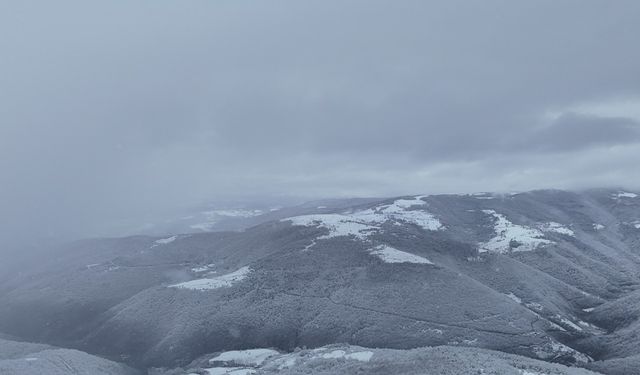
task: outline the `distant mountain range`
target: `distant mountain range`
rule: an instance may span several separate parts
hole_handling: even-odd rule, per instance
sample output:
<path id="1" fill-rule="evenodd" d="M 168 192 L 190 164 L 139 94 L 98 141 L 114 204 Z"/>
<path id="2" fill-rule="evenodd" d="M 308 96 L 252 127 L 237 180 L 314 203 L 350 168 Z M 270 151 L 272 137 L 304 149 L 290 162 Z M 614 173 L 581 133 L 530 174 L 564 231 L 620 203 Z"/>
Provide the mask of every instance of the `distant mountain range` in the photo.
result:
<path id="1" fill-rule="evenodd" d="M 427 195 L 374 199 L 327 200 L 289 207 L 219 209 L 186 219 L 181 231 L 156 237 L 148 236 L 87 240 L 37 252 L 0 266 L 0 331 L 25 340 L 81 350 L 157 374 L 289 373 L 294 374 L 421 374 L 426 365 L 439 374 L 590 374 L 586 369 L 605 374 L 640 374 L 640 196 L 636 192 L 613 189 L 598 189 L 579 192 L 544 190 L 509 194 Z M 253 363 L 240 363 L 234 355 L 251 356 Z M 208 362 L 223 353 L 232 360 Z M 257 363 L 254 357 L 260 354 L 267 356 Z"/>

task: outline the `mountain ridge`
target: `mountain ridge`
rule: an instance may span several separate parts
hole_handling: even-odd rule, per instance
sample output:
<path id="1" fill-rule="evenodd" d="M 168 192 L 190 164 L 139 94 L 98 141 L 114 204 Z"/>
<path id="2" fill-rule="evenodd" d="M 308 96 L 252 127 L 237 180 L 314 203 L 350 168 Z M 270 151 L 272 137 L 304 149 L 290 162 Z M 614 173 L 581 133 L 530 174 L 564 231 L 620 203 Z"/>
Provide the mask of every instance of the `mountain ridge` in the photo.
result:
<path id="1" fill-rule="evenodd" d="M 283 351 L 341 343 L 395 349 L 450 345 L 492 349 L 563 364 L 586 367 L 598 360 L 622 361 L 637 354 L 638 317 L 625 315 L 630 306 L 637 306 L 636 292 L 640 285 L 640 227 L 640 199 L 636 193 L 625 190 L 596 189 L 583 192 L 541 190 L 522 193 L 413 196 L 377 199 L 352 205 L 337 203 L 333 206 L 303 205 L 268 214 L 264 221 L 239 232 L 217 232 L 156 237 L 138 236 L 77 242 L 60 251 L 60 256 L 18 277 L 0 280 L 0 296 L 7 303 L 0 307 L 0 331 L 36 341 L 50 342 L 116 358 L 125 356 L 127 363 L 140 367 L 181 366 L 203 354 L 224 350 L 275 347 Z M 173 287 L 198 280 L 211 287 L 194 290 Z M 242 277 L 223 278 L 246 267 Z"/>

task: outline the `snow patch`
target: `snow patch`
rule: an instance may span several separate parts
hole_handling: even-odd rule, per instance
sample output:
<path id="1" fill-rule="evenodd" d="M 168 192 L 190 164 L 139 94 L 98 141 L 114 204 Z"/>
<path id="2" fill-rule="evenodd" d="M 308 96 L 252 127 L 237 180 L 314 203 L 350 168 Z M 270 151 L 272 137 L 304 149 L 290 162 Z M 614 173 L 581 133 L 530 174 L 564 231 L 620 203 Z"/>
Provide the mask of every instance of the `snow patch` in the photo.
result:
<path id="1" fill-rule="evenodd" d="M 521 369 L 519 370 L 521 375 L 549 375 L 546 373 L 539 372 L 535 371 L 532 371 Z"/>
<path id="2" fill-rule="evenodd" d="M 197 273 L 201 273 L 206 272 L 215 267 L 215 263 L 211 263 L 203 266 L 192 268 L 191 269 L 192 272 Z"/>
<path id="3" fill-rule="evenodd" d="M 380 210 L 382 214 L 387 216 L 386 220 L 392 219 L 410 222 L 421 227 L 426 230 L 434 231 L 444 229 L 444 227 L 436 217 L 426 211 L 420 210 L 407 210 L 410 208 L 427 204 L 422 198 L 426 196 L 418 196 L 411 199 L 400 199 L 396 200 L 391 204 L 386 206 L 382 206 Z"/>
<path id="4" fill-rule="evenodd" d="M 539 312 L 543 310 L 544 308 L 542 305 L 536 302 L 528 302 L 530 303 L 525 303 L 525 306 L 528 308 Z"/>
<path id="5" fill-rule="evenodd" d="M 541 315 L 542 311 L 543 313 L 544 308 L 541 304 L 534 302 L 529 302 L 524 304 L 529 310 L 539 318 L 543 320 L 547 323 L 554 329 L 565 332 L 567 330 L 554 322 Z"/>
<path id="6" fill-rule="evenodd" d="M 541 230 L 547 232 L 552 232 L 575 237 L 575 233 L 570 229 L 557 222 L 550 222 L 542 225 L 540 227 Z"/>
<path id="7" fill-rule="evenodd" d="M 348 353 L 344 350 L 335 350 L 323 353 L 319 355 L 319 358 L 328 359 L 337 359 L 342 358 L 350 360 L 355 360 L 363 362 L 369 362 L 372 357 L 374 353 L 370 351 L 366 351 L 358 352 Z"/>
<path id="8" fill-rule="evenodd" d="M 168 244 L 174 242 L 177 238 L 177 236 L 172 236 L 170 237 L 156 240 L 155 243 L 159 245 L 163 245 Z"/>
<path id="9" fill-rule="evenodd" d="M 425 328 L 420 330 L 423 333 L 429 333 L 434 334 L 441 335 L 445 332 L 444 331 L 440 329 L 429 328 Z"/>
<path id="10" fill-rule="evenodd" d="M 333 350 L 333 351 L 325 353 L 324 353 L 319 357 L 326 359 L 334 359 L 341 358 L 345 357 L 346 353 L 344 350 Z"/>
<path id="11" fill-rule="evenodd" d="M 293 367 L 296 363 L 297 362 L 297 358 L 296 354 L 287 354 L 273 360 L 273 362 L 277 367 L 278 370 L 282 370 Z"/>
<path id="12" fill-rule="evenodd" d="M 175 288 L 197 290 L 201 291 L 229 287 L 240 281 L 244 280 L 251 271 L 251 268 L 245 266 L 234 272 L 213 278 L 208 278 L 198 279 L 168 286 L 170 287 Z"/>
<path id="13" fill-rule="evenodd" d="M 533 348 L 538 358 L 545 360 L 556 358 L 559 356 L 570 355 L 576 362 L 583 363 L 588 363 L 593 361 L 592 358 L 552 339 L 548 339 L 550 341 L 540 346 L 537 346 Z"/>
<path id="14" fill-rule="evenodd" d="M 413 207 L 426 204 L 421 195 L 412 199 L 399 199 L 390 204 L 359 211 L 336 214 L 312 214 L 286 218 L 280 221 L 290 221 L 293 225 L 322 227 L 329 230 L 328 234 L 317 239 L 324 239 L 342 236 L 354 236 L 359 239 L 364 240 L 379 230 L 384 223 L 388 221 L 398 222 L 402 221 L 411 223 L 419 226 L 426 230 L 437 231 L 445 228 L 435 216 L 423 210 L 409 210 Z"/>
<path id="15" fill-rule="evenodd" d="M 593 225 L 594 230 L 598 231 L 601 230 L 605 229 L 605 226 L 601 224 L 595 223 Z"/>
<path id="16" fill-rule="evenodd" d="M 581 327 L 570 320 L 560 315 L 555 315 L 556 319 L 559 319 L 562 324 L 571 328 L 576 331 L 581 332 L 583 331 L 582 327 Z"/>
<path id="17" fill-rule="evenodd" d="M 553 242 L 543 238 L 543 234 L 540 230 L 515 224 L 507 220 L 505 216 L 497 213 L 493 210 L 483 210 L 484 213 L 493 216 L 495 219 L 494 230 L 496 234 L 493 238 L 486 242 L 479 245 L 479 252 L 483 252 L 506 253 L 512 251 L 532 251 L 543 245 L 552 244 Z"/>
<path id="18" fill-rule="evenodd" d="M 304 226 L 316 226 L 325 228 L 329 230 L 329 234 L 319 237 L 319 239 L 324 239 L 342 236 L 354 236 L 360 239 L 364 239 L 373 232 L 377 230 L 379 226 L 371 224 L 378 224 L 373 221 L 355 217 L 355 215 L 350 216 L 338 214 L 321 214 L 317 215 L 306 215 L 289 218 L 284 220 L 291 221 L 293 225 Z"/>
<path id="19" fill-rule="evenodd" d="M 434 264 L 427 259 L 423 257 L 419 256 L 406 252 L 398 250 L 389 246 L 381 245 L 372 250 L 371 254 L 375 255 L 386 263 L 404 263 L 427 264 Z"/>
<path id="20" fill-rule="evenodd" d="M 613 198 L 619 199 L 622 198 L 637 198 L 638 196 L 637 194 L 629 192 L 619 192 L 615 194 L 613 194 Z"/>
<path id="21" fill-rule="evenodd" d="M 205 375 L 248 375 L 256 373 L 255 369 L 239 367 L 216 367 L 214 368 L 208 368 L 202 369 L 205 371 Z"/>
<path id="22" fill-rule="evenodd" d="M 484 192 L 479 192 L 475 193 L 468 194 L 466 195 L 477 199 L 486 200 L 490 200 L 495 199 L 495 198 L 492 193 Z"/>
<path id="23" fill-rule="evenodd" d="M 217 222 L 215 221 L 208 221 L 210 222 L 206 222 L 190 225 L 191 230 L 192 229 L 196 229 L 201 230 L 205 232 L 209 232 L 212 231 L 215 226 Z"/>
<path id="24" fill-rule="evenodd" d="M 522 302 L 522 300 L 514 294 L 512 293 L 507 294 L 507 298 L 508 297 L 519 304 L 523 303 Z"/>
<path id="25" fill-rule="evenodd" d="M 229 209 L 225 210 L 219 210 L 207 211 L 203 212 L 206 216 L 211 217 L 220 216 L 229 217 L 233 217 L 248 218 L 258 216 L 263 214 L 263 211 L 258 209 L 251 210 L 241 209 Z"/>
<path id="26" fill-rule="evenodd" d="M 473 346 L 477 344 L 478 343 L 478 339 L 476 338 L 472 339 L 464 339 L 460 341 L 458 341 L 456 340 L 447 342 L 447 345 L 455 346 L 462 345 L 469 346 Z"/>
<path id="27" fill-rule="evenodd" d="M 231 363 L 237 365 L 256 367 L 262 365 L 268 358 L 281 354 L 273 349 L 260 349 L 254 349 L 235 351 L 231 351 L 225 352 L 209 360 L 209 363 L 215 363 L 219 362 L 226 363 Z"/>
<path id="28" fill-rule="evenodd" d="M 351 353 L 346 355 L 345 358 L 348 359 L 356 360 L 362 362 L 369 362 L 373 356 L 374 354 L 373 352 L 369 351 L 364 351 L 362 352 L 357 352 Z"/>
<path id="29" fill-rule="evenodd" d="M 582 309 L 582 311 L 586 312 L 590 312 L 594 311 L 595 308 L 593 307 L 589 308 Z"/>
<path id="30" fill-rule="evenodd" d="M 427 203 L 421 199 L 426 196 L 417 196 L 410 199 L 399 199 L 395 200 L 392 204 L 386 206 L 385 210 L 389 212 L 399 212 L 417 205 L 424 205 Z"/>

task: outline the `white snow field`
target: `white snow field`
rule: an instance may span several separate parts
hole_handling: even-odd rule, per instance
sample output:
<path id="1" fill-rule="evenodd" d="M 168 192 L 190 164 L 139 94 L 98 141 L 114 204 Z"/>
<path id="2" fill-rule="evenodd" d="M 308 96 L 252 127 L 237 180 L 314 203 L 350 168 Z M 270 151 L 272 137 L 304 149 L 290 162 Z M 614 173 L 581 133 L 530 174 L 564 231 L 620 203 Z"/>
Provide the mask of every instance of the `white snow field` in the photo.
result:
<path id="1" fill-rule="evenodd" d="M 419 256 L 406 252 L 398 250 L 388 246 L 382 245 L 375 248 L 371 252 L 371 254 L 375 255 L 386 263 L 404 263 L 427 264 L 434 264 L 427 259 L 423 257 Z"/>
<path id="2" fill-rule="evenodd" d="M 493 210 L 483 210 L 484 213 L 493 216 L 496 220 L 494 226 L 495 236 L 488 241 L 480 244 L 479 248 L 479 252 L 485 252 L 506 253 L 510 251 L 532 251 L 542 245 L 552 244 L 554 242 L 544 239 L 543 232 L 535 228 L 528 227 L 515 224 L 509 221 L 504 215 L 500 214 Z M 511 246 L 515 243 L 517 247 Z"/>
<path id="3" fill-rule="evenodd" d="M 566 227 L 559 223 L 555 222 L 547 222 L 549 223 L 542 224 L 540 227 L 541 230 L 545 232 L 553 232 L 573 237 L 575 237 L 575 235 L 574 231 Z"/>
<path id="4" fill-rule="evenodd" d="M 177 236 L 172 236 L 170 237 L 156 240 L 155 243 L 161 245 L 168 244 L 174 242 L 177 238 Z"/>
<path id="5" fill-rule="evenodd" d="M 412 210 L 413 207 L 427 204 L 420 198 L 424 196 L 418 196 L 411 199 L 397 199 L 393 203 L 359 211 L 336 214 L 315 214 L 298 216 L 282 219 L 282 221 L 290 221 L 293 225 L 302 226 L 316 226 L 325 228 L 329 230 L 328 234 L 317 238 L 324 239 L 342 236 L 353 236 L 363 240 L 380 229 L 381 225 L 388 221 L 401 221 L 414 224 L 426 230 L 434 231 L 445 229 L 440 221 L 432 214 L 424 210 Z"/>
<path id="6" fill-rule="evenodd" d="M 374 353 L 370 351 L 363 351 L 348 353 L 344 350 L 333 350 L 328 352 L 324 352 L 315 358 L 332 359 L 340 359 L 342 358 L 350 360 L 354 360 L 364 362 L 369 362 L 371 359 Z"/>
<path id="7" fill-rule="evenodd" d="M 624 198 L 637 198 L 638 196 L 638 194 L 630 192 L 619 192 L 615 194 L 614 193 L 613 198 L 617 199 Z"/>
<path id="8" fill-rule="evenodd" d="M 279 352 L 271 349 L 265 349 L 260 348 L 256 349 L 252 349 L 235 351 L 230 351 L 224 352 L 209 360 L 210 363 L 214 363 L 219 362 L 245 366 L 260 366 L 267 358 L 280 354 Z"/>
<path id="9" fill-rule="evenodd" d="M 240 281 L 244 280 L 251 271 L 249 267 L 245 266 L 234 272 L 213 278 L 203 278 L 177 284 L 171 285 L 169 287 L 204 291 L 226 287 L 229 287 Z"/>

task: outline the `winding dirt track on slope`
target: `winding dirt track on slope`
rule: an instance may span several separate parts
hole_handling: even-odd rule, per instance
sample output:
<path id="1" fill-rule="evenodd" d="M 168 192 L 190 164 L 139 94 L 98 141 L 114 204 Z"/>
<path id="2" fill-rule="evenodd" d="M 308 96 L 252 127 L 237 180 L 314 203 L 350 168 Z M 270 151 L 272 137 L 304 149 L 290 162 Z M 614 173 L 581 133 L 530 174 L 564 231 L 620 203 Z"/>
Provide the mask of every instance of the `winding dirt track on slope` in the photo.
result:
<path id="1" fill-rule="evenodd" d="M 406 319 L 427 323 L 443 327 L 451 327 L 472 330 L 494 334 L 497 334 L 511 336 L 519 336 L 527 332 L 511 332 L 479 328 L 474 327 L 460 323 L 469 323 L 497 317 L 502 314 L 497 314 L 490 316 L 468 321 L 447 323 L 408 315 L 399 313 L 381 310 L 335 301 L 329 296 L 306 295 L 282 291 L 281 293 L 292 297 L 318 299 L 326 300 L 335 305 L 354 309 L 403 318 Z"/>

